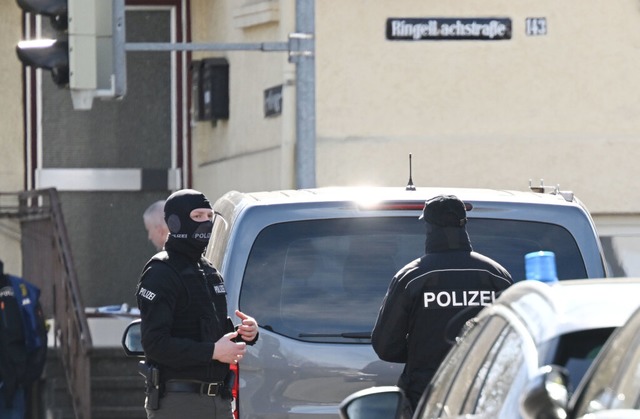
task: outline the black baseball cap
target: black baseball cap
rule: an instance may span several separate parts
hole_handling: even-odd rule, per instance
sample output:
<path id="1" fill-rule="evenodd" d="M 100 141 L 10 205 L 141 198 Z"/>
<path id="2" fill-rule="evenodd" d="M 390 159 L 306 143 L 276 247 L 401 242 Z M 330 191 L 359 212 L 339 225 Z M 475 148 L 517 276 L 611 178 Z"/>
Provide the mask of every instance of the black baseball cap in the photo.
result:
<path id="1" fill-rule="evenodd" d="M 426 201 L 424 206 L 423 213 L 419 218 L 431 224 L 446 227 L 464 227 L 467 221 L 465 204 L 454 195 L 440 195 Z"/>

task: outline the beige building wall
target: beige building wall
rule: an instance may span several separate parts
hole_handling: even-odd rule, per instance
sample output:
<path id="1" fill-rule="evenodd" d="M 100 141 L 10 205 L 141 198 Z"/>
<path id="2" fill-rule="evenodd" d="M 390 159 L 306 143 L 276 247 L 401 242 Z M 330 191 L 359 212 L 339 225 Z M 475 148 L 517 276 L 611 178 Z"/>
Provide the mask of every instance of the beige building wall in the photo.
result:
<path id="1" fill-rule="evenodd" d="M 472 186 L 523 189 L 531 179 L 573 190 L 594 213 L 634 213 L 640 192 L 630 181 L 637 172 L 640 99 L 640 53 L 640 11 L 635 0 L 526 1 L 522 2 L 459 0 L 453 3 L 431 0 L 399 0 L 392 3 L 363 0 L 316 0 L 317 186 L 353 184 L 405 185 L 408 173 L 408 153 L 413 153 L 414 182 L 418 185 Z M 274 85 L 293 82 L 295 68 L 282 53 L 246 52 L 222 52 L 231 62 L 231 118 L 212 127 L 208 122 L 195 124 L 195 185 L 217 196 L 229 189 L 252 190 L 293 186 L 293 176 L 287 171 L 295 133 L 295 91 L 285 98 L 283 116 L 267 120 L 262 114 L 262 90 Z M 249 42 L 284 41 L 295 25 L 295 1 L 192 1 L 194 42 Z M 391 17 L 509 18 L 512 22 L 512 39 L 499 41 L 390 41 L 385 38 L 385 21 Z M 547 19 L 547 35 L 526 36 L 525 19 L 532 17 Z M 252 17 L 257 24 L 244 26 Z"/>
<path id="2" fill-rule="evenodd" d="M 295 133 L 294 108 L 295 93 L 293 89 L 295 67 L 288 63 L 287 52 L 249 52 L 228 51 L 193 53 L 193 59 L 224 57 L 230 62 L 230 119 L 214 122 L 197 122 L 192 125 L 194 174 L 194 187 L 203 191 L 213 198 L 231 189 L 246 190 L 260 190 L 292 187 L 293 181 L 293 145 Z M 195 0 L 191 2 L 193 43 L 244 43 L 283 42 L 294 28 L 293 11 L 293 2 L 267 1 L 250 2 Z M 282 84 L 286 102 L 282 115 L 272 118 L 264 118 L 263 101 L 264 89 Z"/>
<path id="3" fill-rule="evenodd" d="M 387 2 L 316 0 L 317 16 L 318 98 L 318 184 L 355 183 L 401 185 L 406 179 L 407 155 L 413 152 L 414 182 L 418 185 L 441 185 L 525 189 L 529 179 L 544 178 L 547 183 L 574 190 L 593 212 L 636 212 L 640 191 L 630 181 L 638 172 L 640 129 L 640 78 L 636 76 L 640 61 L 640 30 L 640 9 L 634 0 L 607 2 L 601 0 L 508 2 L 502 1 L 397 1 L 390 8 Z M 513 35 L 509 41 L 386 41 L 383 26 L 388 17 L 504 17 L 512 19 Z M 530 17 L 546 17 L 548 32 L 542 36 L 525 36 L 525 20 Z"/>
<path id="4" fill-rule="evenodd" d="M 22 68 L 16 55 L 15 49 L 17 41 L 22 37 L 21 15 L 20 10 L 14 2 L 0 2 L 0 15 L 4 18 L 0 19 L 0 56 L 4 57 L 0 61 L 0 90 L 2 94 L 0 98 L 0 127 L 2 134 L 2 164 L 0 164 L 0 192 L 17 192 L 24 189 L 24 172 L 25 150 L 23 124 Z M 4 272 L 21 275 L 20 225 L 14 219 L 0 218 L 0 258 L 4 263 Z M 1 198 L 0 205 L 16 205 L 15 200 Z"/>

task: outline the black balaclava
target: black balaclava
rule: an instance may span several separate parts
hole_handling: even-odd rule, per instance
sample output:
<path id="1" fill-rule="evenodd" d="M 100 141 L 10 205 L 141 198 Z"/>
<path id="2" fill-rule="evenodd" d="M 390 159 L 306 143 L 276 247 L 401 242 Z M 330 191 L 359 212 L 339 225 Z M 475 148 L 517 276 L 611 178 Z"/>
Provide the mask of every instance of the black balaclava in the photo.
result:
<path id="1" fill-rule="evenodd" d="M 425 248 L 426 253 L 446 251 L 449 250 L 463 250 L 470 251 L 472 250 L 469 238 L 466 229 L 466 224 L 467 220 L 465 204 L 454 195 L 439 195 L 425 202 L 425 206 L 423 210 L 423 214 L 420 218 L 426 221 L 427 233 Z"/>
<path id="2" fill-rule="evenodd" d="M 187 255 L 190 259 L 195 260 L 199 259 L 204 251 L 209 241 L 213 225 L 212 221 L 197 222 L 191 219 L 190 214 L 194 209 L 203 208 L 211 208 L 210 202 L 205 195 L 200 192 L 190 189 L 184 189 L 174 193 L 167 198 L 164 208 L 164 217 L 170 233 L 165 246 L 166 251 L 175 251 Z"/>

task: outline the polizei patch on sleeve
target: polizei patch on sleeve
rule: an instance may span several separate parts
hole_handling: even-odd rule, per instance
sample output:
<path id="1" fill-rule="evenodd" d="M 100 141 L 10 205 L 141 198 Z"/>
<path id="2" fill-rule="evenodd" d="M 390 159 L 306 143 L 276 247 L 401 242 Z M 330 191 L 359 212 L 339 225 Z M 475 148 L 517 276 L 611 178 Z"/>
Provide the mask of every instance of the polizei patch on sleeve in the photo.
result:
<path id="1" fill-rule="evenodd" d="M 142 287 L 140 287 L 140 289 L 138 293 L 139 296 L 146 299 L 150 301 L 152 301 L 155 299 L 156 295 L 157 294 L 153 292 Z"/>
<path id="2" fill-rule="evenodd" d="M 214 290 L 217 295 L 222 295 L 226 294 L 226 290 L 223 284 L 217 284 L 219 285 L 214 285 Z"/>
<path id="3" fill-rule="evenodd" d="M 14 297 L 14 291 L 12 286 L 7 286 L 0 289 L 0 297 Z"/>
<path id="4" fill-rule="evenodd" d="M 441 290 L 443 291 L 425 292 L 424 295 L 424 307 L 428 309 L 433 309 L 459 307 L 484 306 L 490 305 L 495 299 L 495 291 L 491 290 Z"/>

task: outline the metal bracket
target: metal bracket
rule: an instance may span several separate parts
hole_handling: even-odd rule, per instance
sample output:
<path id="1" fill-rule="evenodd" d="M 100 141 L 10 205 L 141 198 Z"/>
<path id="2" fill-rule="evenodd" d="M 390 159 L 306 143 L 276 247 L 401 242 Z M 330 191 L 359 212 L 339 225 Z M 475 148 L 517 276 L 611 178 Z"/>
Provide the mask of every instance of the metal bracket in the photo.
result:
<path id="1" fill-rule="evenodd" d="M 314 35 L 309 33 L 290 33 L 288 38 L 289 40 L 289 62 L 297 62 L 302 57 L 314 57 Z"/>
<path id="2" fill-rule="evenodd" d="M 540 178 L 540 182 L 539 186 L 532 186 L 532 182 L 530 178 L 529 183 L 529 188 L 532 192 L 541 193 L 546 193 L 548 190 L 550 194 L 555 195 L 561 195 L 567 202 L 572 202 L 574 198 L 574 193 L 571 191 L 562 191 L 559 184 L 554 186 L 550 186 L 544 185 L 544 180 Z"/>

